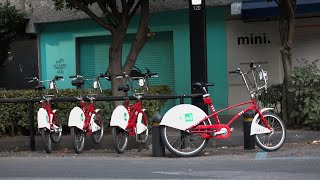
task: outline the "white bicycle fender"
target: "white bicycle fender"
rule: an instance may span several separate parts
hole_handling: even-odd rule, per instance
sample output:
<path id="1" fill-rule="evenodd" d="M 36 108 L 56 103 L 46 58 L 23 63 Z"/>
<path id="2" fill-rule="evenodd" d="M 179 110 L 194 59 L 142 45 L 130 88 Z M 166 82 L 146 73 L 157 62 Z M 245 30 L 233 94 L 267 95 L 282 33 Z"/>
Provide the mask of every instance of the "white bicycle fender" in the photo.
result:
<path id="1" fill-rule="evenodd" d="M 129 114 L 127 110 L 124 106 L 121 105 L 117 107 L 113 112 L 111 117 L 110 126 L 117 126 L 125 130 L 126 130 L 127 124 L 128 126 Z"/>
<path id="2" fill-rule="evenodd" d="M 92 114 L 90 121 L 90 125 L 92 132 L 93 132 L 97 131 L 101 129 L 94 121 L 95 114 Z M 96 112 L 100 111 L 100 109 L 96 109 L 95 112 L 98 113 Z"/>
<path id="3" fill-rule="evenodd" d="M 143 114 L 141 113 L 139 113 L 137 119 L 137 125 L 136 123 L 137 132 L 135 133 L 140 134 L 146 130 L 147 130 L 147 126 L 146 126 L 142 123 L 143 119 L 142 120 Z"/>
<path id="4" fill-rule="evenodd" d="M 260 134 L 269 133 L 272 131 L 270 130 L 269 129 L 262 126 L 258 124 L 258 120 L 259 114 L 257 113 L 254 117 L 251 124 L 251 130 L 250 135 Z M 265 108 L 261 110 L 260 109 L 261 113 L 262 113 L 266 111 L 270 111 L 275 109 L 273 108 Z"/>
<path id="5" fill-rule="evenodd" d="M 74 107 L 71 111 L 69 115 L 68 126 L 70 127 L 74 126 L 82 130 L 83 130 L 84 123 L 85 117 L 84 113 L 81 108 L 77 107 Z"/>
<path id="6" fill-rule="evenodd" d="M 43 108 L 40 108 L 38 111 L 37 116 L 38 128 L 45 128 L 50 129 L 49 119 L 47 111 Z"/>
<path id="7" fill-rule="evenodd" d="M 189 104 L 182 104 L 174 106 L 170 109 L 166 113 L 163 117 L 161 122 L 160 125 L 163 125 L 171 127 L 176 129 L 185 130 L 190 127 L 197 124 L 203 119 L 208 116 L 207 115 L 203 110 L 196 106 Z"/>

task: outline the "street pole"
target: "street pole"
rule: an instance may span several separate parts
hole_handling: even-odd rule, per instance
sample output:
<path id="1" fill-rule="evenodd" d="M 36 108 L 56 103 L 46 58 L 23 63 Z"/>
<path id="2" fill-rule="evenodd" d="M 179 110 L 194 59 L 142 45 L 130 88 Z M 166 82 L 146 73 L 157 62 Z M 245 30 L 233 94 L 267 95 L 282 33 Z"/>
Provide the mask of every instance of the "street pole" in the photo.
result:
<path id="1" fill-rule="evenodd" d="M 190 34 L 190 40 L 191 74 L 191 84 L 197 82 L 202 82 L 207 83 L 207 54 L 206 31 L 206 9 L 205 0 L 189 0 L 189 12 Z M 192 104 L 196 105 L 202 109 L 207 113 L 208 112 L 206 107 L 203 103 L 202 96 L 197 98 L 192 98 Z M 192 93 L 200 93 L 193 90 L 192 89 Z"/>

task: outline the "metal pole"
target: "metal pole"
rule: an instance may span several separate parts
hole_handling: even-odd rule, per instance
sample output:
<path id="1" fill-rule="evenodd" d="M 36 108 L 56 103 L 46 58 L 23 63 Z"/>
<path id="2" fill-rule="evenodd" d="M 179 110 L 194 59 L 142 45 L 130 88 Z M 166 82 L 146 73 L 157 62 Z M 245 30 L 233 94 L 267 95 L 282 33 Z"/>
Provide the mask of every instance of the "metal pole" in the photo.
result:
<path id="1" fill-rule="evenodd" d="M 34 119 L 34 109 L 33 102 L 31 99 L 28 104 L 29 104 L 29 121 L 30 137 L 30 149 L 31 151 L 35 151 L 35 134 Z"/>

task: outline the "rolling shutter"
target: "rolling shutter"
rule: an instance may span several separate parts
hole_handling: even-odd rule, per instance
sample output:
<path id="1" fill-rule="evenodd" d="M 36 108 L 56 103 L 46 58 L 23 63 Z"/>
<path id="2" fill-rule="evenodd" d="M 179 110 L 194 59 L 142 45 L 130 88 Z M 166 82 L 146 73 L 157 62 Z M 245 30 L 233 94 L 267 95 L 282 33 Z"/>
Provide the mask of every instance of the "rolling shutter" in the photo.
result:
<path id="1" fill-rule="evenodd" d="M 146 72 L 146 67 L 152 72 L 157 72 L 159 77 L 157 78 L 149 78 L 149 86 L 156 85 L 169 85 L 172 91 L 175 90 L 174 67 L 173 55 L 173 51 L 172 32 L 158 32 L 154 37 L 147 41 L 144 47 L 140 53 L 136 62 L 135 66 L 139 68 L 142 72 Z M 88 77 L 93 77 L 101 73 L 103 73 L 107 70 L 109 63 L 109 49 L 111 40 L 111 36 L 97 36 L 95 37 L 85 37 L 77 39 L 78 45 L 78 70 L 81 75 Z M 123 66 L 131 46 L 134 35 L 129 33 L 126 40 L 123 45 L 123 55 L 122 64 Z M 174 99 L 169 101 L 164 109 L 168 109 L 168 107 L 172 107 L 175 103 Z M 111 84 L 107 82 L 101 82 L 103 88 L 105 89 L 110 88 Z"/>
<path id="2" fill-rule="evenodd" d="M 293 39 L 293 65 L 298 66 L 300 66 L 299 65 L 296 60 L 308 60 L 309 63 L 318 59 L 319 61 L 320 57 L 320 22 L 314 22 L 306 20 L 305 19 L 304 23 L 309 25 L 298 25 L 295 29 Z M 318 61 L 318 67 L 320 67 L 320 63 Z"/>

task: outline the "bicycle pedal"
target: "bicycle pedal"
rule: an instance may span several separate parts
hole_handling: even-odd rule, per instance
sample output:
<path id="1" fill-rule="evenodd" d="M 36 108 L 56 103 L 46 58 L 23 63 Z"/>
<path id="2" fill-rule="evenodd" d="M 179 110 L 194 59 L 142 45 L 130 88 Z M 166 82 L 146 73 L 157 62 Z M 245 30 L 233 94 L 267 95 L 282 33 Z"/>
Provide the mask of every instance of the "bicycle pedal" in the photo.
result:
<path id="1" fill-rule="evenodd" d="M 234 129 L 232 126 L 230 129 L 231 132 L 235 130 Z"/>

